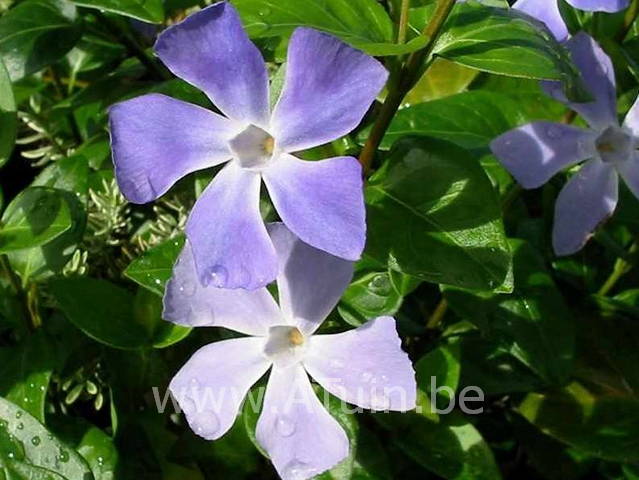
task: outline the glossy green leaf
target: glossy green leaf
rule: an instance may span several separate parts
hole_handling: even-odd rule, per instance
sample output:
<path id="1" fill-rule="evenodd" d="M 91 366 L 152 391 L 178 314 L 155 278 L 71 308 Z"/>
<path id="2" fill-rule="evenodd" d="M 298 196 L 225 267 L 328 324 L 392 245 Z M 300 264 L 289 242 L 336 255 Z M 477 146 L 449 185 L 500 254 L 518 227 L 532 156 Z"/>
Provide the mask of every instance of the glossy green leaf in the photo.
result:
<path id="1" fill-rule="evenodd" d="M 71 210 L 67 197 L 60 191 L 46 187 L 30 187 L 19 194 L 7 207 L 2 216 L 0 232 L 0 253 L 40 246 L 54 239 L 70 229 L 72 225 Z"/>
<path id="2" fill-rule="evenodd" d="M 0 57 L 8 70 L 10 78 L 14 81 L 21 79 L 30 74 L 36 72 L 60 59 L 74 46 L 80 35 L 76 9 L 69 0 L 25 0 L 0 18 Z"/>
<path id="3" fill-rule="evenodd" d="M 150 23 L 161 23 L 164 19 L 164 9 L 162 0 L 72 0 L 75 4 L 80 6 L 99 9 L 103 11 L 112 12 L 117 14 L 126 16 Z"/>
<path id="4" fill-rule="evenodd" d="M 506 96 L 495 93 L 480 91 L 471 91 L 401 109 L 394 117 L 381 144 L 381 148 L 389 149 L 394 142 L 406 135 L 423 135 L 443 139 L 469 149 L 487 147 L 493 139 L 508 130 L 524 122 L 518 104 Z M 362 131 L 359 137 L 361 142 L 368 137 L 369 129 Z"/>
<path id="5" fill-rule="evenodd" d="M 0 129 L 0 166 L 5 164 L 9 158 L 14 146 L 17 128 L 17 121 L 16 106 L 10 78 L 8 73 L 1 59 L 0 60 L 0 125 L 2 126 Z"/>
<path id="6" fill-rule="evenodd" d="M 184 236 L 170 239 L 144 253 L 130 264 L 124 272 L 127 277 L 144 287 L 161 296 L 164 294 L 165 285 L 171 275 L 174 264 L 184 244 Z"/>
<path id="7" fill-rule="evenodd" d="M 520 413 L 529 421 L 546 433 L 593 456 L 619 462 L 639 462 L 639 438 L 637 434 L 639 427 L 639 401 L 636 396 L 620 395 L 613 393 L 598 393 L 598 390 L 591 390 L 578 383 L 573 383 L 561 391 L 545 393 L 532 393 L 527 396 L 519 407 Z"/>
<path id="8" fill-rule="evenodd" d="M 93 476 L 86 463 L 78 454 L 51 434 L 44 426 L 28 413 L 14 404 L 0 397 L 0 434 L 9 434 L 12 441 L 17 448 L 13 455 L 14 459 L 26 466 L 19 469 L 24 478 L 31 479 L 56 479 L 65 478 L 69 480 L 92 480 Z"/>
<path id="9" fill-rule="evenodd" d="M 511 295 L 478 294 L 452 288 L 446 288 L 445 296 L 452 309 L 462 318 L 478 326 L 485 336 L 494 339 L 508 349 L 510 353 L 550 383 L 563 384 L 571 373 L 575 346 L 575 327 L 573 317 L 538 253 L 529 245 L 520 241 L 511 241 L 514 258 L 514 278 L 516 289 Z"/>
<path id="10" fill-rule="evenodd" d="M 457 480 L 500 480 L 501 476 L 490 448 L 476 428 L 462 416 L 455 413 L 438 417 L 434 414 L 427 414 L 430 408 L 428 397 L 419 390 L 418 401 L 418 412 L 396 413 L 375 417 L 379 422 L 390 430 L 392 440 L 410 457 L 425 468 L 446 479 Z"/>
<path id="11" fill-rule="evenodd" d="M 376 0 L 306 0 L 302 9 L 298 0 L 234 0 L 233 4 L 237 7 L 243 19 L 246 30 L 252 38 L 268 37 L 288 35 L 297 27 L 304 26 L 324 31 L 339 37 L 346 42 L 372 55 L 380 56 L 387 55 L 396 55 L 413 51 L 423 47 L 427 40 L 423 37 L 417 37 L 400 46 L 394 42 L 392 22 L 381 5 Z"/>
<path id="12" fill-rule="evenodd" d="M 55 347 L 52 340 L 41 331 L 32 334 L 17 345 L 12 347 L 6 347 L 0 348 L 0 394 L 34 416 L 39 421 L 44 422 L 45 408 L 45 402 L 50 379 L 55 363 L 55 359 L 52 351 Z"/>
<path id="13" fill-rule="evenodd" d="M 457 389 L 459 381 L 461 368 L 460 360 L 461 352 L 458 342 L 451 342 L 449 343 L 444 343 L 425 355 L 415 364 L 416 378 L 418 387 L 432 398 L 433 394 L 433 386 L 438 389 L 437 393 L 438 407 L 445 408 L 454 397 L 454 393 Z M 438 404 L 441 398 L 442 405 Z"/>
<path id="14" fill-rule="evenodd" d="M 437 41 L 434 50 L 434 54 L 469 67 L 491 73 L 518 77 L 565 81 L 573 95 L 583 94 L 576 70 L 566 51 L 543 25 L 515 9 L 500 8 L 484 5 L 474 0 L 457 4 L 445 25 L 444 32 Z M 426 7 L 421 9 L 415 9 L 411 22 L 416 29 L 421 30 L 433 9 Z"/>
<path id="15" fill-rule="evenodd" d="M 116 348 L 127 349 L 134 349 L 142 347 L 149 342 L 150 333 L 145 326 L 137 322 L 134 316 L 133 303 L 133 297 L 128 291 L 105 280 L 90 278 L 67 278 L 50 281 L 51 292 L 69 321 L 92 338 L 97 341 Z"/>
<path id="16" fill-rule="evenodd" d="M 511 251 L 504 234 L 500 207 L 490 182 L 476 160 L 464 149 L 440 140 L 414 137 L 401 140 L 390 153 L 387 161 L 370 179 L 365 192 L 368 209 L 368 229 L 367 254 L 379 261 L 388 263 L 394 269 L 426 281 L 484 290 L 499 289 L 508 290 L 512 287 L 505 284 L 511 265 Z"/>

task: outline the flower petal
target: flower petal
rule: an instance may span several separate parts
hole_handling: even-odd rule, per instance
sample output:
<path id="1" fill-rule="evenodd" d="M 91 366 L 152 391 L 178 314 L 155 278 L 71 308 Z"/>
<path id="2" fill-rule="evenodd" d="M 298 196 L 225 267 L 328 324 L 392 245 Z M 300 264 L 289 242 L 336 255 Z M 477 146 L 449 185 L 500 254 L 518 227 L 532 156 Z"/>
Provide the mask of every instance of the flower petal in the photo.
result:
<path id="1" fill-rule="evenodd" d="M 597 226 L 614 212 L 618 197 L 618 175 L 612 166 L 596 158 L 586 163 L 567 183 L 561 191 L 556 201 L 553 231 L 553 246 L 557 255 L 570 255 L 580 250 L 585 244 Z"/>
<path id="2" fill-rule="evenodd" d="M 274 280 L 277 274 L 277 260 L 275 250 L 268 235 L 259 208 L 260 174 L 243 169 L 233 160 L 220 171 L 198 200 L 192 211 L 186 226 L 186 232 L 193 251 L 197 271 L 202 284 L 223 288 L 238 288 L 255 289 L 266 285 Z"/>
<path id="3" fill-rule="evenodd" d="M 211 286 L 203 287 L 198 279 L 191 247 L 188 240 L 174 267 L 172 276 L 167 285 L 163 301 L 164 307 L 163 318 L 174 323 L 187 326 L 214 326 L 228 328 L 248 335 L 267 336 L 269 327 L 283 324 L 283 315 L 274 299 L 265 287 L 254 290 L 234 289 L 222 289 Z"/>
<path id="4" fill-rule="evenodd" d="M 615 72 L 609 57 L 591 36 L 581 32 L 568 40 L 565 44 L 570 51 L 572 59 L 580 72 L 584 83 L 594 100 L 587 103 L 575 103 L 568 100 L 565 94 L 561 83 L 552 81 L 542 82 L 542 86 L 548 95 L 565 104 L 583 116 L 592 127 L 600 129 L 613 125 L 617 125 L 616 104 L 616 91 Z"/>
<path id="5" fill-rule="evenodd" d="M 348 456 L 349 446 L 348 439 L 343 429 L 321 404 L 314 392 L 306 373 L 300 364 L 284 369 L 273 368 L 268 383 L 262 411 L 257 424 L 256 439 L 268 454 L 282 480 L 304 480 L 326 471 Z"/>
<path id="6" fill-rule="evenodd" d="M 216 342 L 203 347 L 194 354 L 173 378 L 169 387 L 171 393 L 178 402 L 192 430 L 202 437 L 211 440 L 219 438 L 231 428 L 237 416 L 243 400 L 251 386 L 264 375 L 270 366 L 263 353 L 264 339 L 255 337 L 246 337 Z"/>
<path id="7" fill-rule="evenodd" d="M 639 148 L 639 98 L 638 96 L 633 105 L 627 114 L 624 123 L 624 127 L 629 129 L 633 133 L 638 143 Z"/>
<path id="8" fill-rule="evenodd" d="M 258 49 L 252 44 L 243 28 L 236 10 L 230 3 L 225 1 L 217 3 L 189 16 L 183 21 L 167 29 L 160 34 L 154 48 L 157 54 L 163 62 L 174 74 L 204 91 L 216 106 L 228 117 L 239 122 L 255 124 L 264 127 L 268 126 L 269 112 L 268 87 L 268 78 L 265 63 Z"/>
<path id="9" fill-rule="evenodd" d="M 297 28 L 290 39 L 284 88 L 273 113 L 271 124 L 279 148 L 288 152 L 298 151 L 326 143 L 347 134 L 357 126 L 385 83 L 388 75 L 387 71 L 377 60 L 345 44 L 335 37 L 309 28 Z"/>
<path id="10" fill-rule="evenodd" d="M 303 333 L 310 334 L 314 332 L 333 309 L 349 284 L 353 274 L 353 263 L 334 256 L 310 246 L 299 239 L 281 222 L 268 225 L 269 232 L 276 249 L 279 260 L 279 274 L 277 280 L 280 307 L 286 317 L 294 319 Z"/>
<path id="11" fill-rule="evenodd" d="M 633 158 L 617 165 L 617 169 L 628 187 L 639 200 L 639 152 L 635 152 Z"/>
<path id="12" fill-rule="evenodd" d="M 549 29 L 558 41 L 563 41 L 567 38 L 569 33 L 566 25 L 560 13 L 556 0 L 518 0 L 512 7 L 517 9 L 543 22 Z"/>
<path id="13" fill-rule="evenodd" d="M 589 11 L 599 11 L 612 13 L 613 12 L 617 12 L 628 7 L 630 0 L 566 0 L 570 5 L 578 9 Z"/>
<path id="14" fill-rule="evenodd" d="M 113 105 L 109 110 L 111 141 L 116 178 L 124 196 L 133 203 L 146 203 L 160 197 L 179 179 L 191 172 L 218 164 L 232 158 L 226 142 L 236 133 L 233 124 L 223 117 L 205 109 L 161 94 L 148 94 Z"/>
<path id="15" fill-rule="evenodd" d="M 416 400 L 416 388 L 415 373 L 408 355 L 401 348 L 401 341 L 396 331 L 395 320 L 391 317 L 379 317 L 358 328 L 343 333 L 330 335 L 314 335 L 310 340 L 309 350 L 304 361 L 308 373 L 329 392 L 343 400 L 361 407 L 377 410 L 387 410 L 406 411 L 415 408 Z"/>
<path id="16" fill-rule="evenodd" d="M 551 177 L 564 168 L 596 155 L 596 143 L 597 134 L 593 131 L 566 125 L 548 122 L 535 122 L 511 130 L 496 138 L 491 144 L 491 150 L 502 164 L 524 188 L 536 188 L 548 181 Z"/>
<path id="17" fill-rule="evenodd" d="M 319 249 L 348 260 L 358 260 L 365 245 L 366 234 L 365 213 L 361 167 L 355 158 L 349 157 L 337 157 L 320 161 L 304 161 L 287 154 L 283 154 L 263 172 L 264 180 L 276 210 L 288 228 L 303 241 Z"/>

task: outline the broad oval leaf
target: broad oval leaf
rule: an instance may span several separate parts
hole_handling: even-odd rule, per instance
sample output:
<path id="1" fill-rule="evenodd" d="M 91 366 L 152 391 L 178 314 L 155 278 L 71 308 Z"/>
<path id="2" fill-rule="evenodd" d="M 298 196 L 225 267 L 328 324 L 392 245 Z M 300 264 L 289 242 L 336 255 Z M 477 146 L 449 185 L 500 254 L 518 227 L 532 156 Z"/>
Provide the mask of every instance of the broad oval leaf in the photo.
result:
<path id="1" fill-rule="evenodd" d="M 512 259 L 501 218 L 501 210 L 491 183 L 475 158 L 467 151 L 451 143 L 428 138 L 412 137 L 400 140 L 390 152 L 388 160 L 371 178 L 365 190 L 368 215 L 367 253 L 378 261 L 388 262 L 392 268 L 426 281 L 475 289 L 492 290 L 511 290 L 507 281 Z"/>
<path id="2" fill-rule="evenodd" d="M 458 3 L 452 12 L 433 50 L 434 54 L 463 65 L 487 72 L 504 75 L 528 78 L 565 81 L 572 98 L 583 94 L 577 72 L 570 59 L 565 48 L 556 41 L 548 29 L 539 21 L 517 10 L 487 6 L 473 0 L 465 3 Z M 432 11 L 431 6 L 414 10 L 410 20 L 413 27 L 421 31 L 428 20 Z"/>
<path id="3" fill-rule="evenodd" d="M 69 480 L 93 480 L 93 476 L 86 463 L 77 452 L 71 449 L 59 440 L 31 415 L 16 405 L 0 397 L 0 435 L 6 438 L 6 434 L 10 435 L 12 442 L 19 449 L 13 453 L 13 459 L 24 466 L 18 465 L 18 471 L 29 479 L 52 479 L 65 478 Z M 7 443 L 2 442 L 5 448 Z"/>
<path id="4" fill-rule="evenodd" d="M 463 93 L 401 109 L 394 117 L 381 143 L 381 148 L 387 149 L 402 136 L 411 135 L 424 135 L 443 139 L 457 144 L 462 147 L 470 149 L 487 147 L 492 140 L 506 131 L 522 123 L 524 119 L 516 102 L 505 95 L 478 90 Z M 371 129 L 367 129 L 359 135 L 359 141 L 365 141 Z"/>
<path id="5" fill-rule="evenodd" d="M 299 0 L 234 0 L 234 4 L 242 17 L 247 31 L 252 38 L 280 36 L 287 36 L 297 27 L 304 26 L 318 29 L 339 37 L 346 42 L 372 55 L 380 56 L 402 54 L 417 50 L 425 45 L 426 41 L 425 37 L 419 36 L 404 44 L 395 44 L 393 38 L 393 24 L 383 7 L 375 0 L 305 0 L 302 7 Z"/>
<path id="6" fill-rule="evenodd" d="M 136 349 L 144 346 L 150 342 L 150 332 L 141 324 L 136 322 L 133 307 L 134 303 L 133 297 L 128 291 L 105 280 L 89 278 L 67 278 L 50 281 L 51 292 L 57 301 L 61 309 L 72 323 L 90 337 L 97 341 L 116 348 L 125 349 Z"/>
<path id="7" fill-rule="evenodd" d="M 71 207 L 65 193 L 52 188 L 44 187 L 29 187 L 19 194 L 8 206 L 2 216 L 2 226 L 0 230 L 0 253 L 40 246 L 54 239 L 72 227 Z"/>
<path id="8" fill-rule="evenodd" d="M 157 294 L 163 296 L 166 283 L 171 276 L 173 267 L 184 244 L 184 236 L 180 236 L 172 239 L 167 240 L 159 245 L 150 249 L 139 257 L 131 262 L 124 272 L 126 276 L 140 285 Z"/>
<path id="9" fill-rule="evenodd" d="M 4 165 L 9 158 L 14 146 L 17 128 L 17 119 L 16 106 L 10 78 L 2 60 L 0 59 L 0 156 L 0 166 Z"/>
<path id="10" fill-rule="evenodd" d="M 0 18 L 0 55 L 8 71 L 12 81 L 16 81 L 53 63 L 62 57 L 74 46 L 80 35 L 80 31 L 77 21 L 76 9 L 73 4 L 66 0 L 25 0 Z"/>
<path id="11" fill-rule="evenodd" d="M 164 21 L 164 8 L 162 0 L 71 0 L 77 5 L 85 7 L 93 8 L 126 16 L 150 23 L 160 23 Z"/>

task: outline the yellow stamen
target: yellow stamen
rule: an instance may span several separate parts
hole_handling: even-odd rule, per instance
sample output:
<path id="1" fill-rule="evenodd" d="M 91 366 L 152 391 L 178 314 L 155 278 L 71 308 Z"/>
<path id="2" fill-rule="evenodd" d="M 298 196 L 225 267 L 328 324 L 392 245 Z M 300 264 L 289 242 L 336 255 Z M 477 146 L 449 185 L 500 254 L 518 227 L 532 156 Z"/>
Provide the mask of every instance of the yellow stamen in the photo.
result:
<path id="1" fill-rule="evenodd" d="M 274 149 L 274 145 L 275 141 L 273 137 L 269 136 L 264 140 L 262 147 L 263 145 L 263 148 L 264 152 L 270 155 L 273 153 Z"/>
<path id="2" fill-rule="evenodd" d="M 294 328 L 289 332 L 288 337 L 289 340 L 291 344 L 295 346 L 299 346 L 303 344 L 304 342 L 304 337 L 300 330 L 296 328 Z"/>
<path id="3" fill-rule="evenodd" d="M 609 152 L 613 152 L 615 151 L 614 146 L 609 143 L 602 143 L 597 145 L 597 149 L 601 152 L 607 153 Z"/>

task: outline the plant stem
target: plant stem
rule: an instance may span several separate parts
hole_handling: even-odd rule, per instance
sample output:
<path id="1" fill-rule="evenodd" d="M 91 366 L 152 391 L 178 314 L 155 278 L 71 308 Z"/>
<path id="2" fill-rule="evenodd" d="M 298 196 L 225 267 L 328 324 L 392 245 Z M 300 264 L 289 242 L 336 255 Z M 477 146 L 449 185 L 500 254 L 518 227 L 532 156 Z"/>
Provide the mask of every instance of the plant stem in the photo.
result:
<path id="1" fill-rule="evenodd" d="M 442 298 L 437 305 L 435 309 L 429 318 L 427 322 L 426 328 L 430 330 L 438 328 L 442 321 L 446 313 L 448 308 L 448 304 L 446 299 Z"/>
<path id="2" fill-rule="evenodd" d="M 439 0 L 432 17 L 422 33 L 428 40 L 424 48 L 410 55 L 405 65 L 400 72 L 398 81 L 388 94 L 381 108 L 380 112 L 360 155 L 359 160 L 366 174 L 370 170 L 374 156 L 389 126 L 405 95 L 409 92 L 416 82 L 424 61 L 431 54 L 443 26 L 455 3 L 455 0 Z"/>
<path id="3" fill-rule="evenodd" d="M 408 20 L 410 4 L 410 0 L 402 0 L 401 8 L 400 13 L 399 25 L 397 41 L 398 44 L 402 44 L 405 43 L 407 31 L 408 24 Z"/>
<path id="4" fill-rule="evenodd" d="M 617 258 L 613 271 L 597 293 L 601 296 L 607 295 L 615 286 L 622 276 L 629 272 L 633 266 L 631 262 L 623 258 Z M 635 253 L 639 248 L 639 241 L 635 241 L 628 250 L 628 254 L 631 255 Z"/>
<path id="5" fill-rule="evenodd" d="M 168 73 L 156 63 L 136 41 L 115 22 L 99 11 L 93 11 L 94 15 L 119 42 L 126 47 L 130 54 L 137 58 L 157 80 L 168 80 L 172 78 Z"/>

